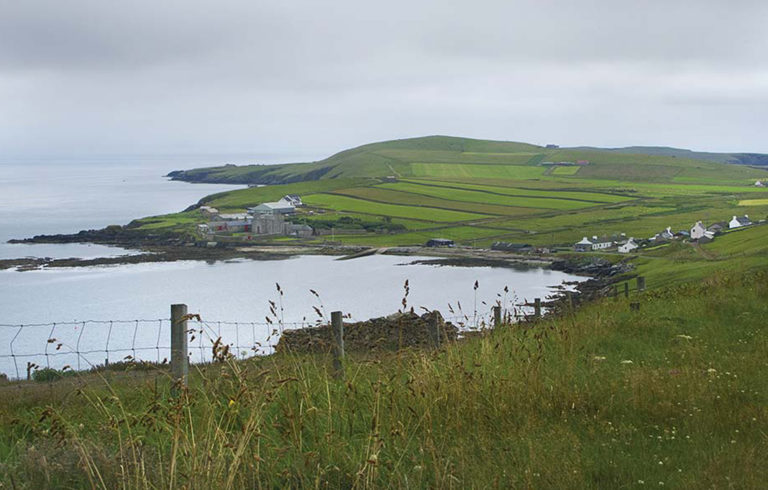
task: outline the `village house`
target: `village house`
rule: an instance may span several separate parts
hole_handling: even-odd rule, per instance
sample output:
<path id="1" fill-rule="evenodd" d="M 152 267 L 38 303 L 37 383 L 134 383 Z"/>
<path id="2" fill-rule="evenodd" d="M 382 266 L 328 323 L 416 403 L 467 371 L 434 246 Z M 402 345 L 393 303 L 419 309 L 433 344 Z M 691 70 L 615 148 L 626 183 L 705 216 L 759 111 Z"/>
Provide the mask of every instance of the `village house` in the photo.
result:
<path id="1" fill-rule="evenodd" d="M 603 250 L 609 248 L 615 244 L 611 239 L 605 238 L 598 238 L 597 236 L 593 236 L 591 240 L 585 237 L 580 241 L 574 244 L 574 250 L 578 252 L 582 252 L 599 250 Z"/>
<path id="2" fill-rule="evenodd" d="M 208 206 L 202 206 L 198 209 L 205 215 L 210 216 L 214 216 L 219 214 L 219 213 L 218 209 Z"/>
<path id="3" fill-rule="evenodd" d="M 715 236 L 715 231 L 712 231 L 704 227 L 701 221 L 697 221 L 697 223 L 691 228 L 690 237 L 693 240 L 700 240 L 706 238 L 711 240 Z"/>
<path id="4" fill-rule="evenodd" d="M 585 236 L 582 240 L 574 244 L 574 250 L 577 252 L 584 252 L 591 251 L 592 249 L 592 242 Z"/>
<path id="5" fill-rule="evenodd" d="M 285 202 L 295 207 L 302 207 L 303 203 L 299 195 L 294 194 L 290 194 L 285 196 L 278 202 Z"/>
<path id="6" fill-rule="evenodd" d="M 723 230 L 727 228 L 727 223 L 725 222 L 717 222 L 707 227 L 707 231 L 711 232 L 714 235 L 718 235 L 716 234 L 722 233 Z"/>
<path id="7" fill-rule="evenodd" d="M 691 229 L 690 232 L 690 239 L 697 240 L 703 237 L 707 231 L 707 230 L 703 225 L 701 221 L 697 221 Z"/>
<path id="8" fill-rule="evenodd" d="M 739 228 L 739 227 L 751 225 L 752 223 L 749 218 L 747 214 L 742 217 L 733 216 L 732 220 L 728 224 L 729 229 Z"/>
<path id="9" fill-rule="evenodd" d="M 665 230 L 659 233 L 650 238 L 651 241 L 669 241 L 673 239 L 675 235 L 671 230 L 671 227 L 667 227 Z"/>
<path id="10" fill-rule="evenodd" d="M 640 246 L 635 242 L 633 237 L 631 237 L 624 243 L 619 245 L 618 252 L 624 254 L 629 253 Z"/>
<path id="11" fill-rule="evenodd" d="M 757 187 L 766 187 L 766 186 L 765 182 L 758 180 L 757 180 L 754 185 Z"/>

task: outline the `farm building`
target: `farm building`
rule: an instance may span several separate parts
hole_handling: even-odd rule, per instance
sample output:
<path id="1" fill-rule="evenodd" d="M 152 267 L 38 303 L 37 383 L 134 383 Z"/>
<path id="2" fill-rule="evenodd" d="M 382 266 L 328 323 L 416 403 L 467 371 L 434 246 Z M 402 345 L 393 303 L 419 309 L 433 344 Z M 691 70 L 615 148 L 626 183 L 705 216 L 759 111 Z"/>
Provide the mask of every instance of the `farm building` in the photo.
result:
<path id="1" fill-rule="evenodd" d="M 766 186 L 765 182 L 758 180 L 757 180 L 754 185 L 757 187 L 766 187 Z"/>
<path id="2" fill-rule="evenodd" d="M 741 217 L 733 216 L 732 220 L 728 224 L 729 229 L 733 229 L 739 227 L 751 225 L 752 223 L 747 214 Z"/>
<path id="3" fill-rule="evenodd" d="M 311 226 L 304 224 L 300 224 L 286 223 L 285 228 L 285 235 L 290 236 L 306 238 L 306 237 L 310 237 L 314 234 L 314 230 Z"/>
<path id="4" fill-rule="evenodd" d="M 209 222 L 207 225 L 208 232 L 214 233 L 219 232 L 229 233 L 246 232 L 251 231 L 251 222 L 247 220 L 229 220 L 222 218 Z"/>
<path id="5" fill-rule="evenodd" d="M 260 204 L 254 207 L 248 208 L 248 212 L 254 215 L 270 215 L 279 214 L 283 215 L 287 214 L 291 214 L 295 212 L 295 206 L 289 202 L 282 200 L 275 202 L 268 202 Z"/>
<path id="6" fill-rule="evenodd" d="M 281 235 L 285 233 L 285 226 L 286 224 L 282 215 L 280 214 L 254 214 L 252 221 L 251 230 L 254 234 L 261 235 Z"/>
<path id="7" fill-rule="evenodd" d="M 426 244 L 427 247 L 451 247 L 455 246 L 454 241 L 452 240 L 441 238 L 434 238 L 427 241 Z"/>

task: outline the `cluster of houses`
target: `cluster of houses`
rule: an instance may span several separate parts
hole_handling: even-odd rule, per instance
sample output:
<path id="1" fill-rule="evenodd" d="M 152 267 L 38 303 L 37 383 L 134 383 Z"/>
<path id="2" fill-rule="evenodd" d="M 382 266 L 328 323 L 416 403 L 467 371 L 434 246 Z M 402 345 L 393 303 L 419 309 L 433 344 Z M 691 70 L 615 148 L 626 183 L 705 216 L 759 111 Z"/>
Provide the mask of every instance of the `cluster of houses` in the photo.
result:
<path id="1" fill-rule="evenodd" d="M 683 239 L 705 243 L 713 240 L 716 235 L 727 229 L 732 229 L 753 225 L 747 214 L 743 216 L 735 216 L 728 222 L 718 222 L 707 227 L 703 225 L 702 221 L 698 221 L 691 227 L 690 231 L 684 230 L 673 232 L 670 227 L 645 240 L 637 240 L 633 237 L 617 239 L 613 237 L 600 237 L 594 236 L 590 238 L 586 237 L 573 245 L 574 251 L 581 252 L 597 251 L 611 249 L 615 246 L 619 253 L 629 253 L 640 247 L 655 245 L 674 240 L 683 240 Z"/>
<path id="2" fill-rule="evenodd" d="M 201 235 L 209 237 L 216 234 L 248 233 L 248 239 L 251 235 L 268 236 L 284 236 L 307 237 L 312 236 L 314 231 L 311 226 L 304 224 L 296 224 L 286 220 L 286 216 L 294 215 L 296 208 L 304 205 L 298 195 L 287 195 L 278 201 L 262 203 L 256 206 L 248 208 L 246 213 L 236 213 L 232 214 L 220 213 L 215 208 L 204 206 L 199 208 L 209 219 L 208 223 L 198 225 L 198 231 Z"/>

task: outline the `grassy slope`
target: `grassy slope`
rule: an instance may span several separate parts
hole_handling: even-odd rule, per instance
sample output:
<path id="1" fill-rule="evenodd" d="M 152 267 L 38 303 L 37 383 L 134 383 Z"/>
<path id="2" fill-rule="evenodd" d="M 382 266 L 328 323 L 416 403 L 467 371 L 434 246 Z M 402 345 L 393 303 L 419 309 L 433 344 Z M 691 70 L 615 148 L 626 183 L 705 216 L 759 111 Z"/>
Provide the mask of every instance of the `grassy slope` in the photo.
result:
<path id="1" fill-rule="evenodd" d="M 320 213 L 327 226 L 342 230 L 351 226 L 348 218 L 365 214 L 367 220 L 406 219 L 405 229 L 381 228 L 376 232 L 342 236 L 343 242 L 376 245 L 420 244 L 432 231 L 465 244 L 486 245 L 497 239 L 526 242 L 538 245 L 568 245 L 585 235 L 622 234 L 646 238 L 671 225 L 676 230 L 689 228 L 697 219 L 712 222 L 726 220 L 732 215 L 747 212 L 758 219 L 768 216 L 767 190 L 753 187 L 754 180 L 768 174 L 758 169 L 661 154 L 632 154 L 590 149 L 549 149 L 527 144 L 435 136 L 376 143 L 346 150 L 317 163 L 256 167 L 229 167 L 189 171 L 188 178 L 217 176 L 213 180 L 303 180 L 290 184 L 240 190 L 207 197 L 203 202 L 226 211 L 235 211 L 291 193 L 301 194 L 310 206 L 298 219 L 312 222 L 314 213 Z M 192 233 L 196 215 L 187 213 L 139 221 L 142 230 Z M 589 160 L 589 166 L 549 168 L 539 165 L 542 161 L 571 161 Z M 381 176 L 397 175 L 399 183 L 381 184 Z M 750 197 L 753 204 L 748 210 L 740 205 Z"/>
<path id="2" fill-rule="evenodd" d="M 346 363 L 347 381 L 338 381 L 329 376 L 327 357 L 281 355 L 193 370 L 189 399 L 170 399 L 167 380 L 115 375 L 108 388 L 92 374 L 78 391 L 71 378 L 49 385 L 1 388 L 0 418 L 0 483 L 10 488 L 101 486 L 219 488 L 229 484 L 237 488 L 302 486 L 425 487 L 633 488 L 651 485 L 678 488 L 760 488 L 768 478 L 765 456 L 768 452 L 768 396 L 766 316 L 768 312 L 766 262 L 747 274 L 700 269 L 695 281 L 682 284 L 676 274 L 680 251 L 669 250 L 657 258 L 658 277 L 648 271 L 650 292 L 630 298 L 641 303 L 641 313 L 630 313 L 626 299 L 604 299 L 563 317 L 547 319 L 533 326 L 504 328 L 437 352 L 406 352 L 374 358 L 353 356 Z M 747 257 L 766 257 L 766 230 L 758 227 L 725 236 L 708 249 L 725 271 Z"/>

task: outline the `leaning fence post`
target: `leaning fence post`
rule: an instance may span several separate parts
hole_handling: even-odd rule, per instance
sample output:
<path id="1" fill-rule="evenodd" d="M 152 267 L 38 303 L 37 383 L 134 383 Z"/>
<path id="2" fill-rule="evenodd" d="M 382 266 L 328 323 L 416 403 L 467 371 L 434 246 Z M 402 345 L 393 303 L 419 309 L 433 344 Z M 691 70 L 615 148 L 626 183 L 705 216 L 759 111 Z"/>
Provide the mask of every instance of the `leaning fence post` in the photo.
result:
<path id="1" fill-rule="evenodd" d="M 535 298 L 534 301 L 534 315 L 537 319 L 541 317 L 541 299 L 539 298 Z"/>
<path id="2" fill-rule="evenodd" d="M 497 305 L 493 306 L 494 326 L 495 327 L 500 327 L 502 323 L 501 306 Z"/>
<path id="3" fill-rule="evenodd" d="M 186 387 L 188 380 L 188 347 L 187 324 L 187 304 L 175 304 L 171 306 L 171 370 L 173 385 L 172 392 L 175 396 L 179 394 L 181 387 Z"/>
<path id="4" fill-rule="evenodd" d="M 645 290 L 646 287 L 645 278 L 644 276 L 638 276 L 637 279 L 637 290 L 641 292 Z"/>
<path id="5" fill-rule="evenodd" d="M 344 345 L 343 320 L 341 311 L 335 311 L 331 313 L 332 332 L 334 341 L 333 366 L 334 376 L 338 378 L 344 378 L 344 371 L 342 361 L 344 357 Z"/>

